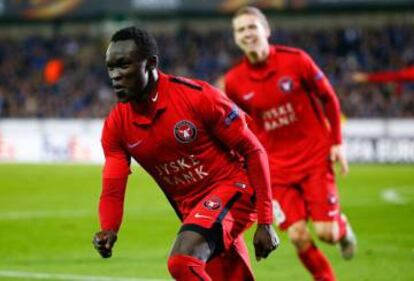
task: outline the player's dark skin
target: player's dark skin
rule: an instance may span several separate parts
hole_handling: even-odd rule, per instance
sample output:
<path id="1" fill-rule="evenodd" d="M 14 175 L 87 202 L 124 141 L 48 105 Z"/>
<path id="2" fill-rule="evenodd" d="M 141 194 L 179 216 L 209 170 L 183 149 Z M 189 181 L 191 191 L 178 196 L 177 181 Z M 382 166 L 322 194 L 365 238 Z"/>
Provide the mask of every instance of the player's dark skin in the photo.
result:
<path id="1" fill-rule="evenodd" d="M 108 73 L 119 102 L 125 103 L 130 102 L 137 104 L 141 104 L 145 103 L 156 86 L 158 79 L 157 66 L 158 68 L 158 57 L 154 56 L 148 59 L 141 59 L 138 48 L 133 40 L 125 40 L 123 41 L 111 42 L 106 53 L 106 64 Z M 207 261 L 213 253 L 213 250 L 202 235 L 193 231 L 183 231 L 177 236 L 170 254 L 171 256 L 178 255 L 189 255 L 197 258 L 203 261 Z M 256 259 L 259 260 L 266 257 L 279 246 L 279 241 L 272 225 L 259 224 L 256 230 L 253 243 L 255 248 Z M 112 254 L 112 248 L 117 238 L 117 232 L 110 230 L 104 230 L 95 234 L 93 241 L 94 246 L 103 258 L 109 258 Z"/>

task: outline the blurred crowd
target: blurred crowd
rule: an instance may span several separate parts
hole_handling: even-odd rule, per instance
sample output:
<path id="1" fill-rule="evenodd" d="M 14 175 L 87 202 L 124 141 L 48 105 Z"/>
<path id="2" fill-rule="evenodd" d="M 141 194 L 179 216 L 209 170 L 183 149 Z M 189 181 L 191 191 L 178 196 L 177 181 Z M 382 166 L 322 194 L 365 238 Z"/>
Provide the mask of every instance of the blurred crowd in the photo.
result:
<path id="1" fill-rule="evenodd" d="M 100 118 L 105 116 L 115 101 L 106 73 L 104 59 L 107 43 L 106 38 L 83 35 L 71 36 L 57 35 L 51 38 L 36 35 L 29 38 L 13 39 L 4 37 L 0 42 L 0 117 L 17 118 L 29 117 L 40 118 Z M 386 27 L 364 27 L 332 28 L 320 30 L 288 30 L 274 29 L 272 42 L 301 48 L 307 51 L 321 67 L 330 79 L 340 98 L 344 115 L 353 118 L 398 117 L 414 117 L 414 84 L 354 84 L 349 77 L 355 71 L 374 71 L 398 69 L 414 62 L 414 28 L 410 25 L 390 25 Z M 174 33 L 161 32 L 156 34 L 160 47 L 161 69 L 166 72 L 207 80 L 212 83 L 242 56 L 234 46 L 231 30 L 218 30 L 206 32 L 195 31 L 188 27 L 182 27 Z"/>

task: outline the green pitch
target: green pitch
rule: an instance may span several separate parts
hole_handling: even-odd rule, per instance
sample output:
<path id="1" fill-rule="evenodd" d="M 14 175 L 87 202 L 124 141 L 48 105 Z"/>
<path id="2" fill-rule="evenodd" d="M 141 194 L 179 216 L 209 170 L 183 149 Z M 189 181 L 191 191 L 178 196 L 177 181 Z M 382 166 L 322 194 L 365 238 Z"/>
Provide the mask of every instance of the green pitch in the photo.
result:
<path id="1" fill-rule="evenodd" d="M 136 280 L 168 279 L 166 261 L 171 243 L 179 226 L 179 222 L 163 195 L 148 176 L 137 167 L 129 180 L 123 226 L 112 259 L 102 260 L 92 247 L 91 239 L 98 226 L 96 211 L 100 187 L 100 166 L 54 165 L 2 165 L 0 167 L 0 280 L 32 280 L 37 276 L 39 280 L 74 280 L 73 275 L 84 280 L 82 276 L 129 278 Z M 355 259 L 349 262 L 342 261 L 336 248 L 318 243 L 324 250 L 334 265 L 339 281 L 414 281 L 414 166 L 405 165 L 353 165 L 349 177 L 339 180 L 343 208 L 352 222 L 359 239 L 359 250 Z M 288 280 L 312 280 L 299 263 L 285 235 L 281 234 L 282 246 L 269 258 L 259 263 L 252 261 L 258 281 Z M 250 229 L 246 238 L 250 248 L 252 231 Z M 40 276 L 32 273 L 44 273 L 49 274 Z"/>

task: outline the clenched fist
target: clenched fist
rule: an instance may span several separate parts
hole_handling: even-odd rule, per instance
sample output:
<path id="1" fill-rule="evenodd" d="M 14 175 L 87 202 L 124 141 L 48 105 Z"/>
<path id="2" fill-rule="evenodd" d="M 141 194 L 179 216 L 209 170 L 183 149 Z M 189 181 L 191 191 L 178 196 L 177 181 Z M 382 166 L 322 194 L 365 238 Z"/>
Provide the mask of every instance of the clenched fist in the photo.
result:
<path id="1" fill-rule="evenodd" d="M 94 235 L 93 241 L 92 241 L 95 248 L 103 258 L 108 258 L 112 256 L 112 248 L 117 239 L 117 235 L 115 231 L 107 230 L 108 231 L 104 231 L 106 230 L 98 232 Z"/>
<path id="2" fill-rule="evenodd" d="M 263 258 L 267 258 L 270 253 L 278 248 L 280 244 L 280 240 L 274 229 L 272 225 L 268 224 L 258 224 L 256 231 L 254 235 L 254 239 L 253 244 L 254 244 L 256 260 L 259 261 Z"/>

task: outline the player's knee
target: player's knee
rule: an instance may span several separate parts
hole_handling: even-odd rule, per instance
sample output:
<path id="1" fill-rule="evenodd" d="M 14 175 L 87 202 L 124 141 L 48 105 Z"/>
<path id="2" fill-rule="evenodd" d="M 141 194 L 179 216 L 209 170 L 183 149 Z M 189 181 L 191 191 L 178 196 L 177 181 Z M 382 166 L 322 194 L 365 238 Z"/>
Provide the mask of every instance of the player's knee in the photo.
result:
<path id="1" fill-rule="evenodd" d="M 179 256 L 170 256 L 168 260 L 168 269 L 170 273 L 173 278 L 177 279 L 184 274 L 185 274 L 185 270 L 187 270 L 187 267 L 185 263 L 181 257 Z"/>
<path id="2" fill-rule="evenodd" d="M 290 240 L 295 246 L 298 250 L 301 250 L 305 248 L 311 243 L 312 239 L 310 234 L 306 226 L 303 226 L 299 227 L 294 227 L 289 229 L 288 231 L 288 235 Z"/>
<path id="3" fill-rule="evenodd" d="M 335 235 L 334 235 L 332 227 L 320 227 L 322 228 L 315 227 L 315 232 L 317 237 L 322 241 L 326 243 L 333 244 L 335 243 Z"/>
<path id="4" fill-rule="evenodd" d="M 201 280 L 211 281 L 206 272 L 205 271 L 205 262 L 195 257 L 190 256 L 186 255 L 175 255 L 169 257 L 168 262 L 168 269 L 172 277 L 176 280 L 194 280 L 195 276 Z"/>

